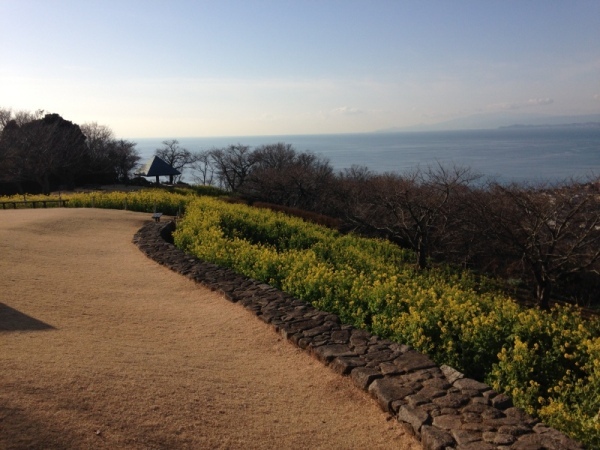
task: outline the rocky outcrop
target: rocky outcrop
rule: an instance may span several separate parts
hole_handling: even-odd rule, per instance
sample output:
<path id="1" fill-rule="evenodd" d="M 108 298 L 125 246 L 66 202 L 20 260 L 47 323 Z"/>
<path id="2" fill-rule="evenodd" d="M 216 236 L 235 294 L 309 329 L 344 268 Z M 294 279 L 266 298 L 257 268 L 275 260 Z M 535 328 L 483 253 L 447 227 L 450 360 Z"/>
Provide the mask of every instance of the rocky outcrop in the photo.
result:
<path id="1" fill-rule="evenodd" d="M 459 372 L 447 366 L 438 367 L 430 358 L 404 345 L 392 342 L 342 323 L 336 315 L 318 310 L 306 303 L 268 285 L 237 274 L 231 270 L 202 261 L 179 250 L 172 243 L 171 234 L 175 227 L 174 223 L 161 223 L 149 222 L 135 234 L 134 243 L 151 259 L 223 295 L 227 300 L 239 303 L 295 345 L 308 352 L 340 375 L 349 376 L 357 387 L 370 393 L 382 408 L 418 437 L 426 450 L 482 450 L 493 449 L 534 450 L 583 449 L 581 445 L 556 430 L 546 426 L 512 405 L 510 398 L 493 390 L 485 384 L 465 377 Z"/>

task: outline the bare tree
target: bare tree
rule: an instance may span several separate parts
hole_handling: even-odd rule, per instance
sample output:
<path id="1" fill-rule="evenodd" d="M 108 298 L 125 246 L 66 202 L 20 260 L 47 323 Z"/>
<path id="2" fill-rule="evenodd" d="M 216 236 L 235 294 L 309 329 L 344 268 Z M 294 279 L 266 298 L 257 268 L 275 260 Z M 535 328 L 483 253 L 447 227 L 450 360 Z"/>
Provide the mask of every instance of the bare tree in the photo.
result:
<path id="1" fill-rule="evenodd" d="M 23 171 L 17 167 L 17 159 L 18 141 L 15 130 L 27 123 L 39 119 L 43 117 L 43 110 L 38 110 L 34 112 L 23 111 L 25 110 L 15 112 L 10 108 L 0 107 L 0 136 L 5 128 L 10 123 L 9 129 L 4 136 L 2 148 L 0 146 L 0 161 L 5 169 L 1 175 L 3 178 L 13 180 L 22 178 L 16 174 Z"/>
<path id="2" fill-rule="evenodd" d="M 44 114 L 44 111 L 40 109 L 33 112 L 22 110 L 15 112 L 10 108 L 6 108 L 0 107 L 0 133 L 2 133 L 3 129 L 9 122 L 14 120 L 17 125 L 21 126 L 29 122 L 43 118 Z"/>
<path id="3" fill-rule="evenodd" d="M 93 156 L 97 155 L 98 158 L 102 158 L 106 155 L 110 142 L 114 140 L 115 138 L 113 131 L 107 126 L 99 124 L 95 122 L 88 123 L 85 123 L 80 126 L 81 130 L 86 137 L 86 145 Z"/>
<path id="4" fill-rule="evenodd" d="M 97 180 L 109 182 L 127 182 L 138 163 L 141 158 L 136 148 L 136 143 L 131 141 L 120 139 L 116 139 L 112 130 L 107 126 L 92 122 L 84 124 L 80 127 L 86 138 L 86 144 L 88 151 L 90 161 L 89 170 L 92 176 L 92 180 Z"/>
<path id="5" fill-rule="evenodd" d="M 455 199 L 472 182 L 479 177 L 468 168 L 458 166 L 446 167 L 439 164 L 435 167 L 419 168 L 404 175 L 393 173 L 374 175 L 367 171 L 355 172 L 354 187 L 349 192 L 352 196 L 347 199 L 346 219 L 363 229 L 377 231 L 402 246 L 411 248 L 416 252 L 418 267 L 423 268 L 427 267 L 428 259 L 434 251 L 440 251 L 453 234 L 452 225 L 460 213 L 451 209 L 461 206 Z"/>
<path id="6" fill-rule="evenodd" d="M 503 254 L 507 261 L 520 261 L 523 267 L 528 270 L 536 286 L 536 296 L 538 304 L 541 308 L 548 308 L 552 289 L 557 281 L 570 275 L 587 271 L 597 271 L 596 265 L 600 259 L 600 201 L 597 194 L 586 190 L 578 183 L 568 182 L 552 186 L 548 185 L 528 186 L 513 184 L 507 186 L 495 183 L 490 186 L 484 200 L 475 205 L 473 217 L 479 224 L 482 236 L 488 243 L 489 251 Z"/>
<path id="7" fill-rule="evenodd" d="M 4 128 L 12 118 L 12 110 L 8 108 L 4 108 L 0 107 L 0 132 L 1 134 Z"/>
<path id="8" fill-rule="evenodd" d="M 169 164 L 172 167 L 183 173 L 185 168 L 191 166 L 194 162 L 194 157 L 190 151 L 179 146 L 179 141 L 175 139 L 162 141 L 163 147 L 155 150 L 155 155 L 159 157 Z M 171 182 L 175 181 L 176 182 L 183 178 L 181 174 L 172 178 Z"/>
<path id="9" fill-rule="evenodd" d="M 94 121 L 90 123 L 86 123 L 80 126 L 81 130 L 86 137 L 86 146 L 88 151 L 89 163 L 89 174 L 91 182 L 102 182 L 106 181 L 111 182 L 115 181 L 115 174 L 114 165 L 111 160 L 110 153 L 115 141 L 114 133 L 108 126 L 100 125 Z"/>
<path id="10" fill-rule="evenodd" d="M 141 158 L 136 148 L 135 150 L 136 143 L 131 141 L 121 139 L 112 141 L 108 156 L 116 176 L 117 180 L 126 183 L 129 181 L 131 175 L 138 165 L 139 161 Z"/>
<path id="11" fill-rule="evenodd" d="M 19 128 L 15 121 L 11 119 L 3 126 L 3 130 L 0 136 L 0 165 L 2 169 L 0 172 L 0 180 L 7 182 L 14 183 L 17 187 L 19 193 L 23 193 L 22 183 L 27 180 L 26 173 L 26 165 L 27 160 L 26 155 L 22 150 L 21 140 L 18 133 Z"/>
<path id="12" fill-rule="evenodd" d="M 331 184 L 334 177 L 333 172 L 328 160 L 309 152 L 298 152 L 289 144 L 278 143 L 262 146 L 256 149 L 252 156 L 254 163 L 245 183 L 241 187 L 240 192 L 246 196 L 256 200 L 278 204 L 285 206 L 319 212 L 323 212 L 322 207 L 329 204 L 326 200 L 331 191 Z"/>
<path id="13" fill-rule="evenodd" d="M 220 186 L 232 192 L 237 192 L 246 180 L 252 167 L 256 161 L 249 146 L 239 144 L 220 149 L 214 149 L 210 151 L 210 156 L 215 173 Z"/>
<path id="14" fill-rule="evenodd" d="M 211 156 L 211 151 L 201 151 L 193 154 L 194 161 L 191 165 L 194 181 L 201 185 L 212 186 L 214 182 L 215 170 Z"/>
<path id="15" fill-rule="evenodd" d="M 19 126 L 22 126 L 28 123 L 33 121 L 40 120 L 47 115 L 44 110 L 38 109 L 37 111 L 31 112 L 23 110 L 18 111 L 14 113 L 14 119 Z"/>
<path id="16" fill-rule="evenodd" d="M 287 144 L 281 142 L 274 144 L 262 145 L 254 150 L 254 158 L 256 159 L 255 170 L 268 169 L 272 169 L 282 171 L 294 164 L 298 157 L 298 154 L 291 144 Z"/>
<path id="17" fill-rule="evenodd" d="M 290 184 L 290 193 L 293 200 L 292 206 L 299 208 L 329 214 L 329 199 L 332 194 L 331 188 L 334 178 L 334 172 L 329 160 L 313 153 L 309 152 L 300 152 L 293 165 L 285 172 L 289 174 Z"/>
<path id="18" fill-rule="evenodd" d="M 22 111 L 15 112 L 10 108 L 0 108 L 0 167 L 2 167 L 0 174 L 0 181 L 13 183 L 17 186 L 17 190 L 21 193 L 23 192 L 23 183 L 30 179 L 28 167 L 32 159 L 30 155 L 24 150 L 30 146 L 22 138 L 22 133 L 17 132 L 19 128 L 28 123 L 43 118 L 43 110 L 38 110 L 34 112 Z"/>

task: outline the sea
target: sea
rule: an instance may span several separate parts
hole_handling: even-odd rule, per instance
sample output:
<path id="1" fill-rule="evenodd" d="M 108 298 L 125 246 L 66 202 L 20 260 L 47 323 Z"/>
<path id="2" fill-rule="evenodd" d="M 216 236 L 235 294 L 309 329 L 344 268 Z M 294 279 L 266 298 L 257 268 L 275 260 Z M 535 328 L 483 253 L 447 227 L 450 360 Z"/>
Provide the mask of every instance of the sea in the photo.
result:
<path id="1" fill-rule="evenodd" d="M 518 182 L 556 182 L 573 178 L 583 181 L 600 177 L 600 126 L 594 127 L 511 127 L 487 130 L 335 134 L 180 138 L 174 137 L 133 139 L 144 162 L 153 156 L 154 152 L 166 140 L 177 139 L 180 146 L 194 152 L 240 144 L 255 148 L 265 144 L 282 143 L 290 144 L 298 151 L 309 151 L 328 159 L 335 171 L 356 166 L 365 166 L 375 173 L 392 172 L 400 173 L 437 164 L 469 167 L 486 179 L 494 179 L 503 183 Z M 184 173 L 184 181 L 193 182 L 191 173 Z"/>

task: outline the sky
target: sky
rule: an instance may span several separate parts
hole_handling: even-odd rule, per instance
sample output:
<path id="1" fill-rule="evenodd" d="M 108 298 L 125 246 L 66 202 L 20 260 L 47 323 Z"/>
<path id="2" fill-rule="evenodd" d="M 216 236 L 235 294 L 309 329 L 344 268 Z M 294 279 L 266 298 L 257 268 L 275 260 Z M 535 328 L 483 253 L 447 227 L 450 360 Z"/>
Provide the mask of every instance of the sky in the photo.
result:
<path id="1" fill-rule="evenodd" d="M 508 114 L 567 116 L 600 113 L 600 0 L 563 0 L 413 0 L 215 0 L 211 1 L 95 0 L 0 0 L 0 107 L 31 111 L 42 109 L 79 124 L 93 122 L 109 126 L 119 138 L 289 135 L 361 132 L 436 124 L 465 117 Z"/>

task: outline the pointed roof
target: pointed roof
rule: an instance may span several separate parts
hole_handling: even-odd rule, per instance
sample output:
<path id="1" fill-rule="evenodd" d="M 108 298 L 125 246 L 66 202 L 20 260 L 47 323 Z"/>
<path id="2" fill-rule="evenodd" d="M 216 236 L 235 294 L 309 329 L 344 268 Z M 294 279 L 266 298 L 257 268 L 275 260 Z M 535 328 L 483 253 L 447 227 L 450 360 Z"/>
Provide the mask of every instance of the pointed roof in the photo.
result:
<path id="1" fill-rule="evenodd" d="M 139 175 L 147 177 L 159 176 L 180 175 L 181 173 L 179 170 L 175 169 L 162 159 L 157 156 L 155 156 L 145 164 L 141 169 Z"/>

